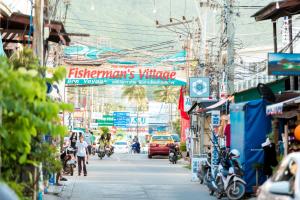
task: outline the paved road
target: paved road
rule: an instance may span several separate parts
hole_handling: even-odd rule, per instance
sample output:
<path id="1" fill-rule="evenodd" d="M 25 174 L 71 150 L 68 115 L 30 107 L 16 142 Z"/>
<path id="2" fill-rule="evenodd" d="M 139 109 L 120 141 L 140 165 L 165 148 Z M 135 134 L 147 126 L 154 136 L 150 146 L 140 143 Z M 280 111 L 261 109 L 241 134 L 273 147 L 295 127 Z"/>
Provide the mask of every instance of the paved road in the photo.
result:
<path id="1" fill-rule="evenodd" d="M 207 192 L 206 188 L 197 183 L 191 182 L 190 171 L 185 168 L 181 164 L 175 165 L 169 164 L 168 159 L 149 159 L 144 155 L 115 155 L 111 158 L 105 158 L 104 160 L 100 160 L 96 157 L 92 158 L 88 166 L 88 177 L 74 175 L 74 177 L 67 177 L 69 180 L 60 197 L 55 197 L 55 199 L 86 200 L 143 200 L 206 200 L 215 199 L 215 197 L 210 197 Z"/>

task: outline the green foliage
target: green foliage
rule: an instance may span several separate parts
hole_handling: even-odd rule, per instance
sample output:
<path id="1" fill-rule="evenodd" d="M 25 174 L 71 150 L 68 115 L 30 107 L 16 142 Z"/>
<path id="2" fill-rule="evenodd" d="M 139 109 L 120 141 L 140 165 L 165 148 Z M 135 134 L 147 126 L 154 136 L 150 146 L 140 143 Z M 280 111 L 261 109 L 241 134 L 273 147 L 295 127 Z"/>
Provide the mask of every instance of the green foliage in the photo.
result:
<path id="1" fill-rule="evenodd" d="M 103 135 L 106 135 L 110 132 L 108 127 L 101 127 L 100 130 L 101 130 Z"/>
<path id="2" fill-rule="evenodd" d="M 55 153 L 52 147 L 46 145 L 42 142 L 43 135 L 48 134 L 53 137 L 58 136 L 62 136 L 67 133 L 66 127 L 60 125 L 59 112 L 65 110 L 72 110 L 69 105 L 57 103 L 48 98 L 46 92 L 46 81 L 56 82 L 64 76 L 64 70 L 60 69 L 54 73 L 53 79 L 46 79 L 42 76 L 45 70 L 37 65 L 37 59 L 33 56 L 31 51 L 27 49 L 15 55 L 9 60 L 5 58 L 0 58 L 0 106 L 2 109 L 2 125 L 0 128 L 0 149 L 2 157 L 2 164 L 1 168 L 3 181 L 7 182 L 20 196 L 25 188 L 31 188 L 34 181 L 31 170 L 24 170 L 38 165 L 42 162 L 46 164 L 46 170 L 50 172 L 55 171 L 60 168 L 59 164 L 55 160 Z M 24 173 L 28 179 L 24 181 Z"/>
<path id="3" fill-rule="evenodd" d="M 176 134 L 177 133 L 180 137 L 181 133 L 181 126 L 180 119 L 177 119 L 171 123 L 173 123 L 173 128 Z"/>
<path id="4" fill-rule="evenodd" d="M 186 143 L 184 142 L 180 144 L 180 151 L 182 152 L 186 152 L 187 150 Z"/>
<path id="5" fill-rule="evenodd" d="M 129 101 L 133 101 L 136 103 L 137 111 L 146 111 L 148 108 L 148 103 L 147 98 L 146 91 L 145 87 L 141 86 L 137 86 L 135 85 L 133 86 L 128 86 L 123 88 L 123 92 L 122 96 L 125 97 L 127 97 Z"/>
<path id="6" fill-rule="evenodd" d="M 164 86 L 158 89 L 153 92 L 155 96 L 155 100 L 160 101 L 158 102 L 171 103 L 177 103 L 179 96 L 179 89 L 178 87 L 170 86 Z"/>

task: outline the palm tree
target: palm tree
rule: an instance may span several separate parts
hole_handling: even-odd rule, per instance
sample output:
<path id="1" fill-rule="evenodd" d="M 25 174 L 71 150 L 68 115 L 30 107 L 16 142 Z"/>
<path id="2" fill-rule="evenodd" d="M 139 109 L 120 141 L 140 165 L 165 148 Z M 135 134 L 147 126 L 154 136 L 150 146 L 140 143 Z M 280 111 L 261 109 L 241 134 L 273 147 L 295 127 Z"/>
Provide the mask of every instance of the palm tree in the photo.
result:
<path id="1" fill-rule="evenodd" d="M 133 85 L 135 86 L 128 86 L 123 88 L 122 98 L 123 97 L 129 98 L 127 99 L 130 101 L 132 101 L 136 103 L 137 121 L 137 137 L 138 135 L 138 131 L 139 113 L 141 111 L 146 111 L 147 109 L 147 98 L 146 91 L 145 87 L 141 86 Z"/>
<path id="2" fill-rule="evenodd" d="M 158 89 L 153 92 L 156 100 L 160 102 L 168 103 L 169 105 L 169 116 L 170 114 L 169 120 L 169 124 L 171 128 L 171 130 L 173 130 L 172 119 L 173 115 L 172 110 L 172 104 L 176 103 L 178 101 L 179 93 L 179 89 L 178 87 L 170 86 L 162 86 L 162 87 Z"/>

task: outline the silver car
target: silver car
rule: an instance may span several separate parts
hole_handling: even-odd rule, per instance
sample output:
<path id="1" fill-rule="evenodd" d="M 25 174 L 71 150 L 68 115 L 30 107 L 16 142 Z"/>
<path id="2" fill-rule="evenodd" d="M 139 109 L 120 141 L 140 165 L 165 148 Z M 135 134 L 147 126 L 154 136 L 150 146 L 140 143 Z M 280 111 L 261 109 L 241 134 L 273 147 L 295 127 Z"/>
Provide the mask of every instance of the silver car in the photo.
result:
<path id="1" fill-rule="evenodd" d="M 300 200 L 300 167 L 299 169 L 300 163 L 300 153 L 291 153 L 284 159 L 277 170 L 272 177 L 267 180 L 262 186 L 259 191 L 257 199 L 260 200 Z"/>

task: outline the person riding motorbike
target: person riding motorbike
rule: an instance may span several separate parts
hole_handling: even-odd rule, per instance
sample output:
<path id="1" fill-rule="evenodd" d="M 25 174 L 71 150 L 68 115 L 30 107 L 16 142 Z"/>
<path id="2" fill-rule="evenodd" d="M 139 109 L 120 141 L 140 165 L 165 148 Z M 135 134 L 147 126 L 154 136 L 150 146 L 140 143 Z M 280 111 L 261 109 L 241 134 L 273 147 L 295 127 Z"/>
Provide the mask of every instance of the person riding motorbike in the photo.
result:
<path id="1" fill-rule="evenodd" d="M 133 151 L 133 153 L 140 153 L 140 144 L 138 140 L 136 142 L 135 140 L 131 146 Z"/>
<path id="2" fill-rule="evenodd" d="M 114 148 L 111 143 L 112 142 L 111 139 L 111 133 L 108 133 L 105 138 L 105 147 L 109 147 L 111 152 L 114 152 Z"/>
<path id="3" fill-rule="evenodd" d="M 179 150 L 177 146 L 173 143 L 172 142 L 169 146 L 169 158 L 170 162 L 173 162 L 171 163 L 176 164 L 178 158 Z"/>
<path id="4" fill-rule="evenodd" d="M 98 142 L 99 146 L 99 150 L 101 148 L 105 148 L 106 143 L 105 140 L 105 136 L 103 135 L 101 135 Z"/>

